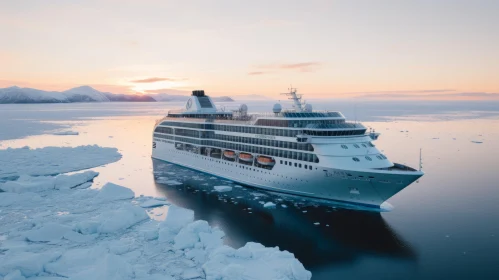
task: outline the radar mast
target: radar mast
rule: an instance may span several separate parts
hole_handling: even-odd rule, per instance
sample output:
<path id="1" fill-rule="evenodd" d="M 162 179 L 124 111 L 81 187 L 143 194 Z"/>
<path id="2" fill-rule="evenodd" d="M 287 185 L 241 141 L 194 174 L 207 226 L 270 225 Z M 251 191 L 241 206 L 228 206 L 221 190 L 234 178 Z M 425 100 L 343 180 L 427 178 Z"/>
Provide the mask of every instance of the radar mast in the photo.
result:
<path id="1" fill-rule="evenodd" d="M 290 87 L 292 88 L 289 88 L 289 92 L 285 93 L 280 93 L 289 97 L 287 98 L 294 101 L 293 108 L 294 108 L 296 112 L 304 112 L 305 110 L 305 103 L 306 102 L 302 101 L 302 95 L 296 93 L 297 90 L 298 89 Z"/>

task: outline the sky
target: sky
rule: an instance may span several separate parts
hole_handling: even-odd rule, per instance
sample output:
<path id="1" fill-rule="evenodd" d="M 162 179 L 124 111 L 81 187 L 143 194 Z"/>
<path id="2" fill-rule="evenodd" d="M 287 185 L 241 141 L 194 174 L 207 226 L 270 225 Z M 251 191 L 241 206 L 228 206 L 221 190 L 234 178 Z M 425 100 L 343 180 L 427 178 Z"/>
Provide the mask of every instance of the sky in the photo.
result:
<path id="1" fill-rule="evenodd" d="M 17 86 L 51 90 L 62 90 L 81 85 L 89 85 L 99 90 L 117 93 L 185 93 L 194 89 L 203 89 L 212 95 L 233 95 L 256 94 L 275 97 L 292 85 L 309 98 L 362 97 L 366 98 L 499 99 L 499 0 L 420 0 L 416 1 L 384 0 L 326 0 L 249 1 L 217 0 L 144 0 L 140 1 L 118 0 L 23 0 L 19 1 L 0 1 L 0 87 Z"/>

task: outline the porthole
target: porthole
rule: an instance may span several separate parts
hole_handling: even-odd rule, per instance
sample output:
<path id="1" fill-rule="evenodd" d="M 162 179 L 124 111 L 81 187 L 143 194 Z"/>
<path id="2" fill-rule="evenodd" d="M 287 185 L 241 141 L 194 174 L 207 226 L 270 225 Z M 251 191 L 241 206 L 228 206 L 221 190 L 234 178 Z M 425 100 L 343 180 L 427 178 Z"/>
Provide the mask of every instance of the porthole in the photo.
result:
<path id="1" fill-rule="evenodd" d="M 366 148 L 368 147 L 364 144 L 360 144 L 364 147 Z"/>
<path id="2" fill-rule="evenodd" d="M 360 146 L 356 144 L 352 145 L 356 148 L 360 148 Z"/>
<path id="3" fill-rule="evenodd" d="M 347 149 L 349 148 L 345 145 L 341 145 L 341 146 L 343 149 Z"/>
<path id="4" fill-rule="evenodd" d="M 372 161 L 371 157 L 367 156 L 364 157 L 369 161 Z"/>
<path id="5" fill-rule="evenodd" d="M 361 161 L 356 157 L 351 158 L 353 159 L 353 161 L 357 162 Z"/>

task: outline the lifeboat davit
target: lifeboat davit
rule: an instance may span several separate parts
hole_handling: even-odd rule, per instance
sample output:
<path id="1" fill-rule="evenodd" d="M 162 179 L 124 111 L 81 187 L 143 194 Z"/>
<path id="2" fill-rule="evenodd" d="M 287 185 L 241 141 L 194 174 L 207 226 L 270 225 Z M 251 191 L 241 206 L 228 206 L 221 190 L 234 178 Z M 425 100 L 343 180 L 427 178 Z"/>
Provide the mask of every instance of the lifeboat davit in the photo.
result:
<path id="1" fill-rule="evenodd" d="M 253 161 L 253 155 L 246 153 L 240 153 L 239 155 L 239 159 L 240 161 L 251 162 Z"/>
<path id="2" fill-rule="evenodd" d="M 235 159 L 236 155 L 237 154 L 233 151 L 229 150 L 225 150 L 223 153 L 224 157 L 231 159 Z"/>
<path id="3" fill-rule="evenodd" d="M 268 166 L 272 166 L 275 165 L 275 160 L 273 158 L 265 156 L 258 156 L 257 158 L 257 162 L 262 165 Z"/>

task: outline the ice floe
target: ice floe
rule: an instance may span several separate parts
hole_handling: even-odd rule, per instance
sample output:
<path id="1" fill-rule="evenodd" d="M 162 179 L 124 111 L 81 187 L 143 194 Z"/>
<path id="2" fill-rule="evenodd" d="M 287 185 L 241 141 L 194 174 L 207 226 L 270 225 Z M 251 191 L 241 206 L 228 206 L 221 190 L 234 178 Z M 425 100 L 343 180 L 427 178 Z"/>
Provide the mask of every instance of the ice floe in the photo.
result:
<path id="1" fill-rule="evenodd" d="M 214 186 L 215 191 L 220 192 L 225 192 L 232 191 L 232 187 L 230 186 Z"/>
<path id="2" fill-rule="evenodd" d="M 141 205 L 153 205 L 167 203 L 163 200 L 144 197 L 136 198 L 130 189 L 110 183 L 105 184 L 102 189 L 80 189 L 71 187 L 97 175 L 89 171 L 70 175 L 61 175 L 51 178 L 42 176 L 36 177 L 21 176 L 18 180 L 10 182 L 22 185 L 0 192 L 0 230 L 1 237 L 0 276 L 4 279 L 192 279 L 310 279 L 311 275 L 291 253 L 274 248 L 267 248 L 260 244 L 249 243 L 237 250 L 223 245 L 224 232 L 202 220 L 194 221 L 194 211 L 169 205 L 166 219 L 161 222 L 150 219 Z M 57 182 L 63 182 L 57 189 Z"/>
<path id="3" fill-rule="evenodd" d="M 95 146 L 63 147 L 48 147 L 36 149 L 31 149 L 27 147 L 16 149 L 9 148 L 7 149 L 0 149 L 0 179 L 5 178 L 15 178 L 21 175 L 30 175 L 34 176 L 53 175 L 86 169 L 95 167 L 114 162 L 120 159 L 121 155 L 116 148 L 106 148 L 93 145 Z"/>
<path id="4" fill-rule="evenodd" d="M 140 202 L 140 207 L 145 208 L 151 208 L 165 205 L 169 204 L 167 202 L 163 200 L 154 199 L 150 199 L 145 201 L 141 203 Z"/>
<path id="5" fill-rule="evenodd" d="M 267 202 L 262 205 L 266 208 L 275 208 L 276 206 L 276 204 L 272 202 Z"/>

